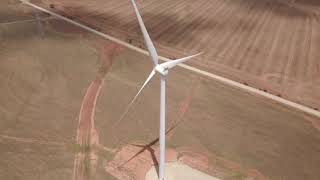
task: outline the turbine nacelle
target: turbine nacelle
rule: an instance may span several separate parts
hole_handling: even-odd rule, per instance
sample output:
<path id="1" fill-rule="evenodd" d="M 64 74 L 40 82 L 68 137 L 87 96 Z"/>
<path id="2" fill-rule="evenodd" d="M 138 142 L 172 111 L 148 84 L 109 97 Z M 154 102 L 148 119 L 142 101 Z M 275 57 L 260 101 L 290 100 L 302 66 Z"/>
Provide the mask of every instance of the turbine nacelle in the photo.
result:
<path id="1" fill-rule="evenodd" d="M 162 64 L 158 65 L 154 68 L 156 72 L 158 72 L 160 75 L 165 76 L 168 74 L 169 68 L 161 65 Z"/>

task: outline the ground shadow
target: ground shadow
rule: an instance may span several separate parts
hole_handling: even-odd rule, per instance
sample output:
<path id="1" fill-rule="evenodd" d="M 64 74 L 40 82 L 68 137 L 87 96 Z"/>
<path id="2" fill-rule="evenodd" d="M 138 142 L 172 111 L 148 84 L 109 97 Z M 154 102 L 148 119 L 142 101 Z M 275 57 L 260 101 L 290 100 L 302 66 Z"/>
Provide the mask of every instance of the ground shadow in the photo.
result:
<path id="1" fill-rule="evenodd" d="M 180 37 L 184 40 L 186 38 L 191 41 L 197 40 L 199 38 L 195 32 L 200 31 L 211 29 L 217 26 L 217 22 L 213 20 L 208 21 L 205 26 L 199 26 L 206 18 L 200 16 L 192 19 L 184 18 L 183 19 L 179 18 L 177 14 L 149 13 L 143 13 L 142 15 L 145 21 L 145 23 L 152 39 L 160 43 L 175 43 L 168 40 L 167 36 L 170 35 L 170 37 Z M 108 28 L 117 29 L 125 29 L 128 34 L 129 38 L 131 37 L 141 36 L 141 31 L 132 8 L 132 18 L 128 19 L 123 18 L 118 14 L 113 14 L 104 11 L 102 12 L 90 10 L 89 8 L 82 6 L 71 6 L 57 7 L 53 5 L 49 5 L 49 7 L 54 7 L 49 10 L 54 11 L 70 19 L 74 20 L 101 32 L 108 31 Z M 159 32 L 159 25 L 164 24 L 170 28 L 164 30 Z M 180 28 L 180 31 L 171 31 L 176 28 Z M 141 42 L 143 40 L 141 37 Z"/>
<path id="2" fill-rule="evenodd" d="M 307 6 L 311 7 L 320 6 L 320 1 L 307 0 L 300 1 L 302 0 L 296 0 L 292 1 L 286 0 L 246 0 L 246 3 L 250 4 L 249 5 L 248 7 L 243 1 L 234 0 L 236 1 L 230 1 L 231 4 L 236 4 L 240 8 L 244 8 L 247 10 L 263 11 L 267 11 L 273 8 L 272 13 L 273 13 L 280 16 L 285 16 L 291 18 L 295 18 L 306 17 L 312 14 L 314 13 L 305 8 L 303 8 L 303 6 Z"/>

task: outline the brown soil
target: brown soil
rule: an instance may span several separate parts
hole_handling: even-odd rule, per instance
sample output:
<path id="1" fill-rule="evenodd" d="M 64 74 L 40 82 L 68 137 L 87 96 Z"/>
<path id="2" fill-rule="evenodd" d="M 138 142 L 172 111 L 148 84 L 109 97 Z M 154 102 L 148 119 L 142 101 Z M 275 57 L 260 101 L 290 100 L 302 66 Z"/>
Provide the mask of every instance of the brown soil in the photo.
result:
<path id="1" fill-rule="evenodd" d="M 319 91 L 306 91 L 308 87 L 300 87 L 300 83 L 308 82 L 313 83 L 314 88 L 319 89 L 319 84 L 314 83 L 320 75 L 320 66 L 318 61 L 320 54 L 317 50 L 320 46 L 319 41 L 320 33 L 319 15 L 320 5 L 311 1 L 271 0 L 243 0 L 233 1 L 207 0 L 193 1 L 177 0 L 173 2 L 168 0 L 164 1 L 149 0 L 151 1 L 137 1 L 137 2 L 151 35 L 155 42 L 161 55 L 172 57 L 178 57 L 195 52 L 201 51 L 205 52 L 203 56 L 191 62 L 194 66 L 232 79 L 283 97 L 308 106 L 312 108 L 320 109 Z M 103 32 L 113 35 L 121 39 L 132 43 L 137 46 L 144 47 L 139 28 L 130 2 L 123 0 L 112 0 L 107 2 L 99 0 L 91 1 L 59 1 L 43 0 L 40 4 L 46 7 L 51 3 L 57 4 L 56 11 L 74 18 L 91 26 L 96 27 Z M 290 92 L 297 91 L 301 89 L 296 96 Z M 265 75 L 271 75 L 272 78 L 265 79 Z M 234 19 L 234 14 L 238 15 Z"/>
<path id="2" fill-rule="evenodd" d="M 53 29 L 59 32 L 61 32 L 65 34 L 71 34 L 82 35 L 87 33 L 88 32 L 78 27 L 65 22 L 63 20 L 57 19 L 53 19 L 55 20 L 51 20 L 48 22 L 52 28 Z"/>

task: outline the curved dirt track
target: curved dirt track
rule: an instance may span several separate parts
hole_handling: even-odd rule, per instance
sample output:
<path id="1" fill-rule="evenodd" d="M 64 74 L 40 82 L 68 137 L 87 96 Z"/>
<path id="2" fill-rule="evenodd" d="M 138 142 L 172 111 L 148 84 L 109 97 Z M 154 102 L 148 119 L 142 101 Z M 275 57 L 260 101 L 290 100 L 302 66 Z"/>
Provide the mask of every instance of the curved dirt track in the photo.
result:
<path id="1" fill-rule="evenodd" d="M 96 148 L 100 146 L 99 141 L 99 136 L 94 124 L 94 116 L 96 104 L 102 87 L 104 83 L 104 78 L 112 64 L 113 59 L 116 54 L 120 52 L 120 47 L 114 44 L 110 44 L 102 49 L 101 60 L 101 65 L 98 72 L 96 77 L 93 82 L 89 86 L 83 99 L 79 115 L 79 122 L 77 131 L 77 135 L 76 139 L 79 150 L 75 156 L 74 164 L 73 179 L 76 180 L 88 180 L 94 177 L 96 169 L 98 158 L 96 152 Z"/>

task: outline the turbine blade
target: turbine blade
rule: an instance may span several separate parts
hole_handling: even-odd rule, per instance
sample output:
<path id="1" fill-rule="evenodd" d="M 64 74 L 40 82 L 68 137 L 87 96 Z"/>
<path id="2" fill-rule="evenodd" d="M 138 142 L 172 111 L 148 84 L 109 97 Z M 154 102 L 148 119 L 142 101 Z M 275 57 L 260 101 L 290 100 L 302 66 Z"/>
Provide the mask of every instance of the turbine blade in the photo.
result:
<path id="1" fill-rule="evenodd" d="M 158 66 L 158 55 L 156 50 L 148 33 L 142 18 L 140 13 L 135 2 L 135 0 L 131 0 L 136 14 L 137 18 L 139 22 L 140 27 L 144 37 L 145 43 L 149 52 L 152 61 L 154 65 L 154 68 L 157 64 Z"/>
<path id="2" fill-rule="evenodd" d="M 166 62 L 161 64 L 160 66 L 164 67 L 165 68 L 170 69 L 176 66 L 177 65 L 187 61 L 193 58 L 202 54 L 203 53 L 200 53 L 190 56 L 179 59 Z"/>
<path id="3" fill-rule="evenodd" d="M 135 96 L 129 104 L 124 112 L 121 117 L 113 126 L 114 127 L 118 124 L 119 124 L 129 111 L 131 107 L 141 92 L 144 88 L 150 81 L 155 74 L 155 70 L 152 70 L 152 71 L 146 80 L 143 85 Z"/>

